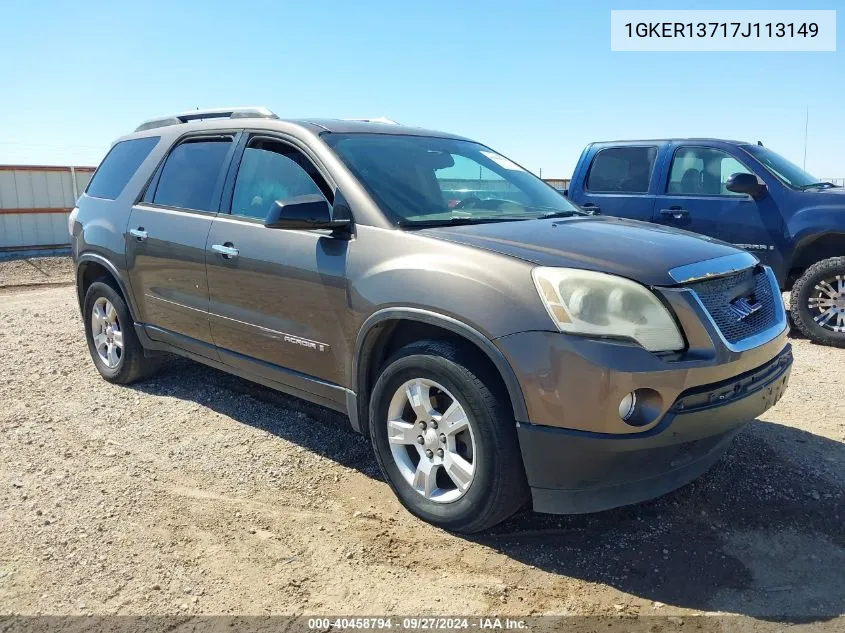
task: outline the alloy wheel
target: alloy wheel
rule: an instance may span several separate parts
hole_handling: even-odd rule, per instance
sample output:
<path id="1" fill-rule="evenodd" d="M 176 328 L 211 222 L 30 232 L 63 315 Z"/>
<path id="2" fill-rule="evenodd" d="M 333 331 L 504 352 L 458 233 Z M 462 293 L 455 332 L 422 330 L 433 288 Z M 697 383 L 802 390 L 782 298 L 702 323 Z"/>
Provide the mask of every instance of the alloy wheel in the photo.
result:
<path id="1" fill-rule="evenodd" d="M 94 347 L 102 363 L 111 370 L 117 368 L 121 361 L 123 354 L 123 334 L 116 309 L 106 297 L 98 297 L 93 306 L 91 316 L 91 330 Z"/>
<path id="2" fill-rule="evenodd" d="M 834 332 L 845 332 L 845 276 L 839 274 L 834 277 L 822 280 L 815 285 L 811 294 L 807 301 L 807 305 L 814 320 L 819 326 Z"/>
<path id="3" fill-rule="evenodd" d="M 403 478 L 414 490 L 427 499 L 440 503 L 454 502 L 466 493 L 473 481 L 477 456 L 475 440 L 471 421 L 460 403 L 445 387 L 435 381 L 423 378 L 416 378 L 406 382 L 397 389 L 388 408 L 387 431 L 392 456 Z"/>

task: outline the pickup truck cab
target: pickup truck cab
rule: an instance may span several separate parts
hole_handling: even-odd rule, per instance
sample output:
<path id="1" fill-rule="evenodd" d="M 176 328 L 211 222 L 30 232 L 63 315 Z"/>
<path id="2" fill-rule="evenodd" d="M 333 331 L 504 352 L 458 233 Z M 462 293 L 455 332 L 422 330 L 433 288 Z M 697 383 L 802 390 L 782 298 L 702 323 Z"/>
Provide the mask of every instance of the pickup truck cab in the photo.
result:
<path id="1" fill-rule="evenodd" d="M 772 268 L 783 290 L 792 290 L 791 309 L 793 323 L 808 337 L 821 343 L 845 347 L 845 194 L 845 189 L 818 179 L 763 145 L 727 140 L 691 138 L 590 143 L 583 152 L 576 167 L 567 194 L 570 200 L 583 208 L 604 214 L 651 222 L 703 234 L 754 253 L 762 263 Z"/>

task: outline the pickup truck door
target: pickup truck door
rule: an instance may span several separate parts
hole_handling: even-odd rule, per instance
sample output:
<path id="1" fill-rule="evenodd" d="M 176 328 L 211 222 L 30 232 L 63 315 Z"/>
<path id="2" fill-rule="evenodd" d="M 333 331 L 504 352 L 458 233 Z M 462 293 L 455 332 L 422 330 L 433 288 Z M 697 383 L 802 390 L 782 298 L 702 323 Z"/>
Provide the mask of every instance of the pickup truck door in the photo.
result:
<path id="1" fill-rule="evenodd" d="M 652 177 L 658 152 L 658 146 L 646 145 L 626 145 L 622 146 L 601 147 L 594 152 L 586 151 L 571 182 L 568 196 L 575 203 L 587 210 L 594 209 L 602 214 L 650 222 L 653 216 L 654 200 Z"/>
<path id="2" fill-rule="evenodd" d="M 293 392 L 303 391 L 331 406 L 345 400 L 342 359 L 353 352 L 346 347 L 344 316 L 348 314 L 346 295 L 346 265 L 349 240 L 318 230 L 289 230 L 264 227 L 263 221 L 275 201 L 300 195 L 320 194 L 332 201 L 332 189 L 302 151 L 275 137 L 257 134 L 250 137 L 231 168 L 224 195 L 224 210 L 213 220 L 205 256 L 209 284 L 211 332 L 222 361 L 238 369 L 290 387 Z"/>
<path id="3" fill-rule="evenodd" d="M 189 136 L 175 146 L 155 174 L 142 200 L 132 207 L 128 223 L 126 239 L 127 266 L 130 284 L 136 301 L 140 321 L 146 325 L 149 337 L 210 358 L 217 358 L 211 335 L 208 314 L 209 303 L 205 261 L 206 241 L 218 208 L 227 164 L 234 148 L 234 134 Z"/>
<path id="4" fill-rule="evenodd" d="M 780 216 L 770 196 L 756 201 L 751 196 L 728 191 L 725 186 L 727 180 L 732 174 L 740 172 L 753 173 L 737 156 L 725 149 L 704 146 L 680 145 L 668 154 L 662 170 L 662 190 L 656 198 L 653 222 L 702 234 L 724 241 L 753 252 L 765 263 L 770 264 L 776 254 L 772 232 L 782 230 L 770 224 L 779 224 Z"/>

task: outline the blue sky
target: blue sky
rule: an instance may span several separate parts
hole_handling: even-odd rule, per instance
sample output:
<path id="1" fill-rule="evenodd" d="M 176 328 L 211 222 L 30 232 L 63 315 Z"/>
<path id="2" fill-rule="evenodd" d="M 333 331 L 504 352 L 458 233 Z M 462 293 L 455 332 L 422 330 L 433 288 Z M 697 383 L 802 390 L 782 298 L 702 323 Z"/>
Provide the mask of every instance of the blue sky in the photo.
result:
<path id="1" fill-rule="evenodd" d="M 807 170 L 821 177 L 845 177 L 845 44 L 835 53 L 624 53 L 609 51 L 610 9 L 685 8 L 684 2 L 574 2 L 521 0 L 473 2 L 328 1 L 156 2 L 4 2 L 0 10 L 0 84 L 3 88 L 0 123 L 0 163 L 97 164 L 113 139 L 153 116 L 200 107 L 265 104 L 283 117 L 355 117 L 384 115 L 404 123 L 455 132 L 482 141 L 546 177 L 569 177 L 583 145 L 592 140 L 672 136 L 714 136 L 763 142 L 799 164 L 803 161 L 805 108 L 810 105 Z M 843 9 L 840 1 L 823 0 L 814 3 L 765 1 L 686 3 L 686 8 Z"/>

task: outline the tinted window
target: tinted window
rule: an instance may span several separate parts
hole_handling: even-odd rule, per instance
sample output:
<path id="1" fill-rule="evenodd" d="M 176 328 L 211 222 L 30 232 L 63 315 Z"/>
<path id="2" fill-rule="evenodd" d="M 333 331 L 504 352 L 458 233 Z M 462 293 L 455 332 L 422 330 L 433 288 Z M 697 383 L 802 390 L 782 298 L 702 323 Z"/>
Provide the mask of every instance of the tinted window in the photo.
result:
<path id="1" fill-rule="evenodd" d="M 594 159 L 590 169 L 586 185 L 588 191 L 605 192 L 647 193 L 653 166 L 657 155 L 657 147 L 618 147 L 605 149 L 598 152 Z"/>
<path id="2" fill-rule="evenodd" d="M 282 143 L 267 141 L 254 141 L 244 152 L 238 171 L 232 202 L 232 214 L 264 219 L 276 201 L 309 194 L 323 194 L 315 179 L 323 181 L 311 163 L 297 150 Z"/>
<path id="3" fill-rule="evenodd" d="M 110 151 L 101 164 L 86 190 L 87 194 L 95 197 L 113 200 L 119 196 L 128 182 L 158 142 L 161 137 L 147 137 L 119 142 Z"/>
<path id="4" fill-rule="evenodd" d="M 215 191 L 226 157 L 231 145 L 231 138 L 215 138 L 190 140 L 182 143 L 172 150 L 162 169 L 159 181 L 152 202 L 160 205 L 205 211 L 217 211 L 218 201 L 213 199 Z"/>
<path id="5" fill-rule="evenodd" d="M 740 162 L 725 152 L 711 148 L 695 147 L 681 147 L 674 154 L 667 188 L 667 192 L 688 195 L 745 195 L 727 191 L 726 184 L 728 178 L 735 173 L 750 173 Z"/>

